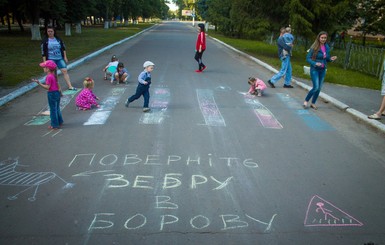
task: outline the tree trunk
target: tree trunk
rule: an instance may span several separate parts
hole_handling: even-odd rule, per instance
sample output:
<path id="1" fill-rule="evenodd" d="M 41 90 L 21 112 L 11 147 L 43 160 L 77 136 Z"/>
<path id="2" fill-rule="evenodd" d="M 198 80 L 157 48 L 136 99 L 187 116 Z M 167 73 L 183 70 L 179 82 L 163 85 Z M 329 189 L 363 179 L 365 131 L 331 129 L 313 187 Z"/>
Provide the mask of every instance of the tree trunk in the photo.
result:
<path id="1" fill-rule="evenodd" d="M 109 21 L 105 21 L 104 24 L 104 29 L 109 29 Z"/>
<path id="2" fill-rule="evenodd" d="M 77 23 L 76 26 L 76 32 L 75 30 L 76 33 L 81 34 L 82 32 L 82 30 L 81 23 Z"/>
<path id="3" fill-rule="evenodd" d="M 65 23 L 65 36 L 71 36 L 71 23 Z"/>
<path id="4" fill-rule="evenodd" d="M 31 27 L 31 32 L 32 36 L 31 40 L 42 40 L 40 31 L 40 27 L 39 24 L 32 24 Z"/>
<path id="5" fill-rule="evenodd" d="M 10 20 L 10 16 L 7 12 L 6 16 L 8 28 L 8 33 L 11 33 L 11 25 Z"/>

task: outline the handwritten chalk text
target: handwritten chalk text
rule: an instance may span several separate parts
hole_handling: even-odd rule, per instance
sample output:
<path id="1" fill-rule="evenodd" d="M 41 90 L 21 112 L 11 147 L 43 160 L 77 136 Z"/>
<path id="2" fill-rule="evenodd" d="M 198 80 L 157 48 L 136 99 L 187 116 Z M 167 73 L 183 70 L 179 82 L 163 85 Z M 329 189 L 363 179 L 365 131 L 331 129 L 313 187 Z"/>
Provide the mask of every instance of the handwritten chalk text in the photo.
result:
<path id="1" fill-rule="evenodd" d="M 170 166 L 177 165 L 194 166 L 221 167 L 225 166 L 230 167 L 235 167 L 240 166 L 248 168 L 258 168 L 258 164 L 251 158 L 243 159 L 235 157 L 215 157 L 210 154 L 206 156 L 194 156 L 167 155 L 163 156 L 159 155 L 145 155 L 141 156 L 137 154 L 128 154 L 121 156 L 115 154 L 111 154 L 100 156 L 96 153 L 88 153 L 84 154 L 76 154 L 68 165 L 69 168 L 75 165 L 85 165 L 92 166 L 96 165 L 105 166 L 113 166 L 117 165 L 122 166 L 149 165 L 147 166 Z"/>

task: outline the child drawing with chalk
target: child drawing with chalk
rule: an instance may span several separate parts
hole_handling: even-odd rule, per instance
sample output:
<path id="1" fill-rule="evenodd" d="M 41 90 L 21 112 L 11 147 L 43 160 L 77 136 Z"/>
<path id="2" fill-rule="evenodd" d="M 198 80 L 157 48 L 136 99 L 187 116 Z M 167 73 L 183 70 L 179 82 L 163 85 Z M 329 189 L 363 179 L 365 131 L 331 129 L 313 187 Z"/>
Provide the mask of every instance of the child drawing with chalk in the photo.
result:
<path id="1" fill-rule="evenodd" d="M 56 70 L 57 66 L 55 62 L 51 60 L 47 60 L 39 64 L 44 70 L 47 75 L 45 79 L 45 84 L 40 83 L 40 81 L 36 79 L 31 79 L 36 83 L 48 91 L 47 94 L 48 102 L 50 110 L 50 114 L 51 124 L 48 129 L 59 129 L 62 124 L 63 124 L 63 120 L 60 108 L 61 89 L 58 82 Z"/>
<path id="2" fill-rule="evenodd" d="M 150 61 L 146 61 L 143 65 L 144 69 L 140 74 L 138 77 L 138 83 L 136 91 L 136 93 L 127 99 L 125 105 L 127 108 L 132 101 L 139 99 L 143 94 L 144 100 L 143 112 L 147 112 L 150 111 L 149 105 L 149 101 L 150 95 L 149 90 L 151 82 L 151 73 L 154 69 L 154 63 Z"/>
<path id="3" fill-rule="evenodd" d="M 127 81 L 130 76 L 127 69 L 125 68 L 123 63 L 121 62 L 119 62 L 117 68 L 117 69 L 113 76 L 113 80 L 112 78 L 111 81 L 112 84 L 127 83 Z"/>
<path id="4" fill-rule="evenodd" d="M 84 88 L 83 89 L 76 98 L 76 105 L 79 109 L 80 110 L 88 110 L 94 107 L 99 107 L 99 103 L 96 101 L 100 99 L 93 93 L 94 84 L 94 80 L 90 77 L 86 77 L 83 83 Z"/>
<path id="5" fill-rule="evenodd" d="M 248 83 L 250 86 L 248 93 L 259 96 L 259 97 L 262 96 L 263 92 L 266 88 L 266 84 L 260 79 L 259 78 L 249 77 L 248 82 Z"/>
<path id="6" fill-rule="evenodd" d="M 113 74 L 117 71 L 117 67 L 119 63 L 118 59 L 117 59 L 116 55 L 114 55 L 111 57 L 111 61 L 105 66 L 103 70 L 104 72 L 104 80 L 107 80 L 109 75 L 110 76 L 112 81 L 113 77 Z"/>

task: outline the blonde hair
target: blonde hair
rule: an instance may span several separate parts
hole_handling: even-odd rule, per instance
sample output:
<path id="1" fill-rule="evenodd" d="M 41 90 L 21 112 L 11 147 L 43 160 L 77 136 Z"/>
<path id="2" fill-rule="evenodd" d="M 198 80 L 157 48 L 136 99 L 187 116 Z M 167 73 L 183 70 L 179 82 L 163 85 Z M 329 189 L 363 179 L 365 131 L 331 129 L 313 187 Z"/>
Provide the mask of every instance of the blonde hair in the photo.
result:
<path id="1" fill-rule="evenodd" d="M 90 77 L 86 77 L 84 81 L 83 82 L 84 88 L 88 88 L 89 89 L 94 87 L 94 80 Z"/>

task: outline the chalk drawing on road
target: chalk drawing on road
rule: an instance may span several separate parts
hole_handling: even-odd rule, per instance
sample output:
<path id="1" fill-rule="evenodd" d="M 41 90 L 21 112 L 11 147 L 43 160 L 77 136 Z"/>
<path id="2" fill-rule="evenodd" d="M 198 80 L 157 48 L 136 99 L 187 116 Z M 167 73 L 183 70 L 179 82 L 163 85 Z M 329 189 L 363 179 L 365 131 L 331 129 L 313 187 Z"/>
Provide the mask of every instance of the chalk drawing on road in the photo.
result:
<path id="1" fill-rule="evenodd" d="M 309 128 L 315 131 L 334 131 L 335 129 L 329 124 L 321 119 L 315 114 L 309 110 L 302 109 L 302 105 L 302 104 L 297 101 L 297 100 L 293 98 L 288 94 L 280 93 L 275 94 L 278 96 L 280 100 L 284 102 L 284 104 L 290 108 L 290 109 L 294 109 L 296 114 L 300 117 Z"/>
<path id="2" fill-rule="evenodd" d="M 37 115 L 32 118 L 33 119 L 24 124 L 28 126 L 35 125 L 42 125 L 50 121 L 50 114 L 49 105 L 46 105 Z M 60 109 L 62 110 L 70 103 L 71 99 L 75 96 L 78 91 L 68 90 L 64 91 L 63 90 L 62 95 L 63 95 L 60 100 Z"/>
<path id="3" fill-rule="evenodd" d="M 281 123 L 276 119 L 273 113 L 258 100 L 255 96 L 245 92 L 240 92 L 238 93 L 243 94 L 245 103 L 249 105 L 253 110 L 260 122 L 264 128 L 278 129 L 282 129 L 283 127 Z"/>
<path id="4" fill-rule="evenodd" d="M 309 203 L 304 222 L 305 226 L 346 226 L 361 226 L 364 224 L 355 218 L 340 209 L 331 203 L 327 201 L 316 195 L 311 198 Z"/>
<path id="5" fill-rule="evenodd" d="M 226 126 L 225 121 L 221 114 L 219 109 L 215 101 L 214 96 L 212 90 L 204 89 L 196 89 L 197 97 L 200 109 L 205 121 L 205 125 L 210 126 Z"/>
<path id="6" fill-rule="evenodd" d="M 227 86 L 219 86 L 215 88 L 215 90 L 220 91 L 231 91 L 232 90 L 231 87 Z"/>
<path id="7" fill-rule="evenodd" d="M 121 97 L 125 91 L 127 89 L 123 87 L 114 87 L 107 96 L 106 98 L 101 101 L 100 106 L 89 118 L 83 125 L 101 125 L 105 124 L 110 115 Z"/>
<path id="8" fill-rule="evenodd" d="M 166 118 L 166 114 L 168 106 L 170 99 L 170 90 L 167 88 L 155 88 L 150 105 L 151 111 L 152 112 L 146 113 L 145 113 L 141 116 L 140 121 L 141 124 L 161 124 L 164 120 Z"/>
<path id="9" fill-rule="evenodd" d="M 19 172 L 14 170 L 18 164 L 18 158 L 12 159 L 4 160 L 0 162 L 0 186 L 7 186 L 24 187 L 28 187 L 12 196 L 7 197 L 9 200 L 13 200 L 17 199 L 19 195 L 30 189 L 34 189 L 33 195 L 27 199 L 30 201 L 35 201 L 37 192 L 40 185 L 47 183 L 54 179 L 56 177 L 65 183 L 62 189 L 68 189 L 73 187 L 75 184 L 67 182 L 64 179 L 52 172 Z"/>

